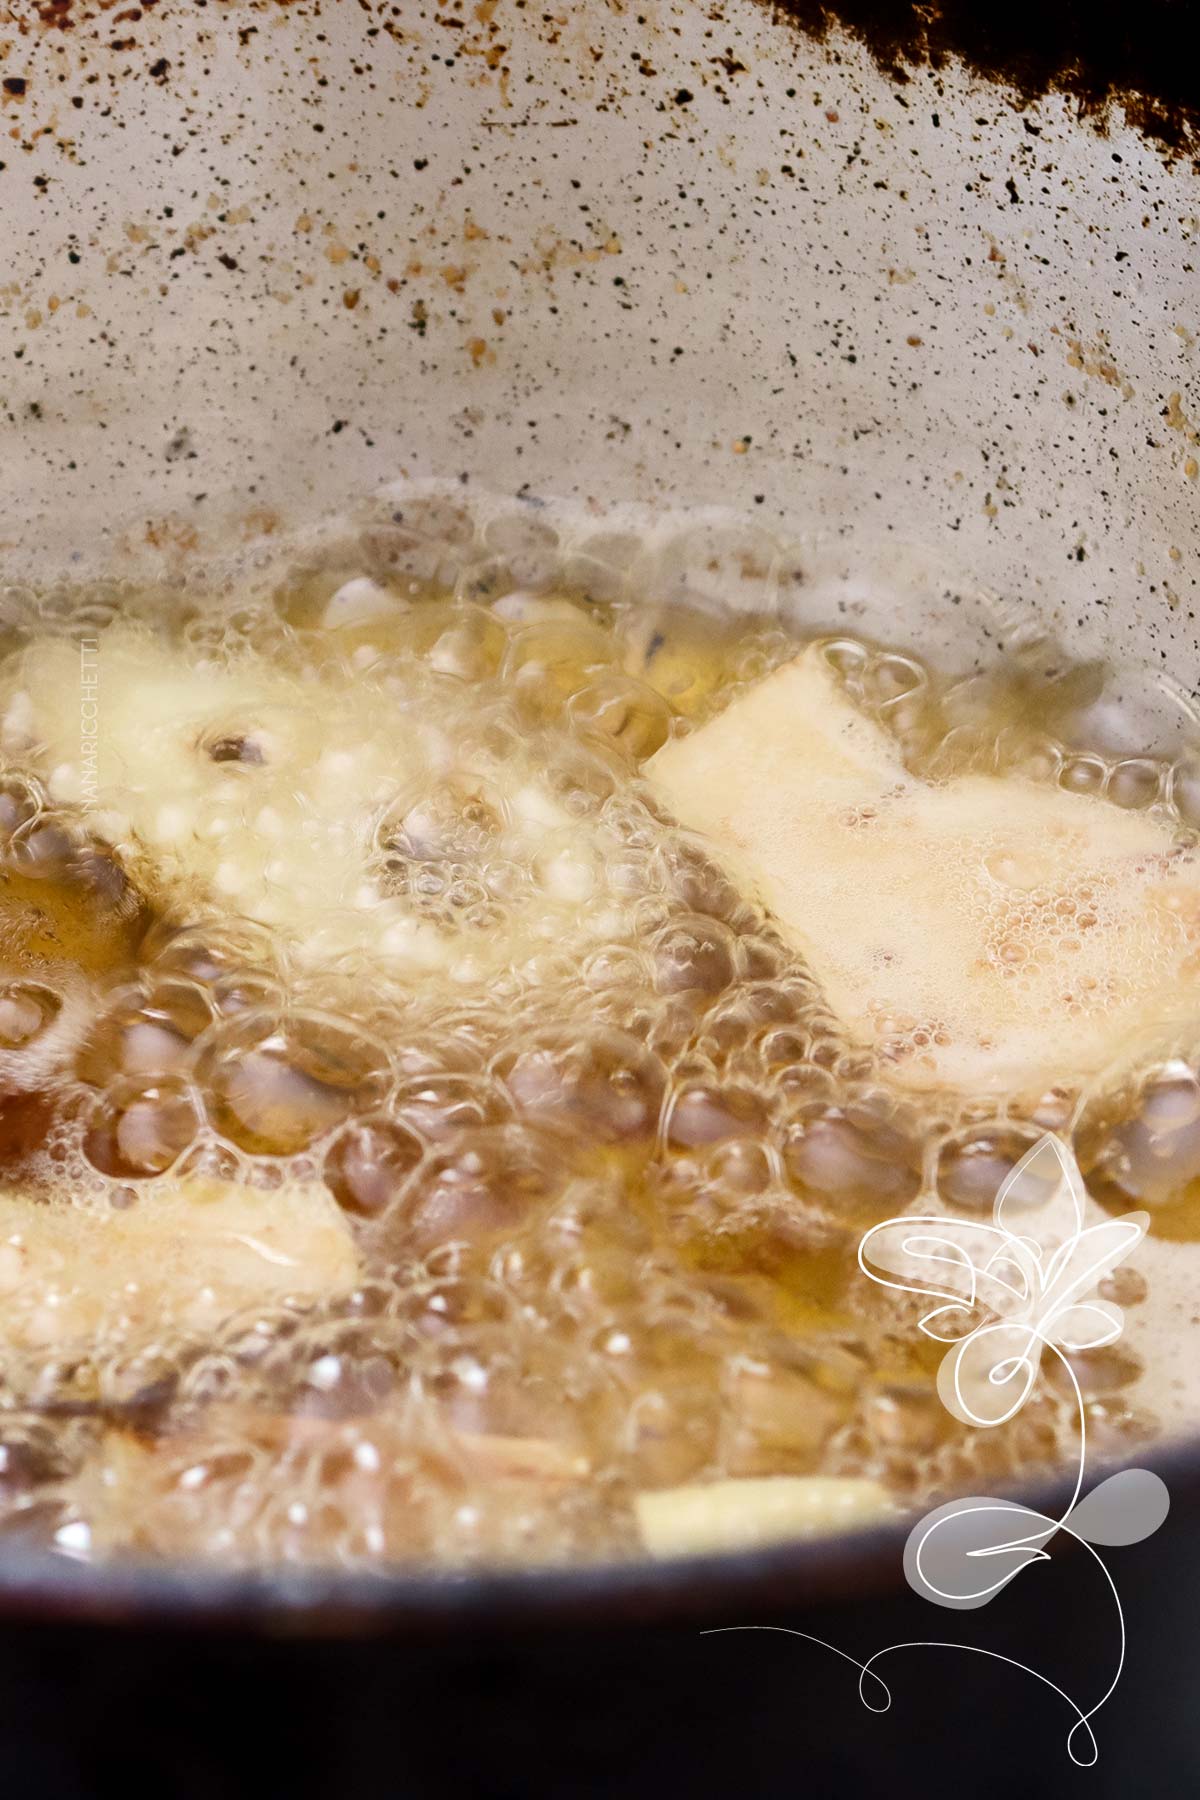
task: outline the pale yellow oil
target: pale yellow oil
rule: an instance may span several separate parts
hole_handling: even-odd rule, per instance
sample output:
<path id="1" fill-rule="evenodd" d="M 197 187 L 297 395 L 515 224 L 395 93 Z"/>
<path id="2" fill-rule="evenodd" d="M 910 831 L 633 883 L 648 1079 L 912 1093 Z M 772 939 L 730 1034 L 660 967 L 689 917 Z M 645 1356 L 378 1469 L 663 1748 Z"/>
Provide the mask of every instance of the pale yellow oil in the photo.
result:
<path id="1" fill-rule="evenodd" d="M 874 1058 L 843 1038 L 815 983 L 766 918 L 654 804 L 638 773 L 648 757 L 796 652 L 800 639 L 776 619 L 690 610 L 643 593 L 609 598 L 567 581 L 531 594 L 391 570 L 378 536 L 302 560 L 264 593 L 199 602 L 158 594 L 123 596 L 116 623 L 84 592 L 11 631 L 0 686 L 14 693 L 46 643 L 95 639 L 103 689 L 106 635 L 140 615 L 149 640 L 184 663 L 291 683 L 309 721 L 295 743 L 280 719 L 258 739 L 253 707 L 193 748 L 223 772 L 203 820 L 229 823 L 242 848 L 203 870 L 110 846 L 121 832 L 57 789 L 35 743 L 9 750 L 0 804 L 0 1184 L 14 1206 L 79 1208 L 104 1221 L 155 1210 L 163 1183 L 199 1173 L 273 1193 L 288 1182 L 324 1183 L 344 1216 L 360 1272 L 350 1291 L 269 1295 L 199 1329 L 176 1314 L 67 1340 L 0 1332 L 0 1534 L 79 1555 L 460 1564 L 574 1560 L 636 1551 L 633 1498 L 641 1490 L 724 1477 L 822 1473 L 876 1477 L 904 1503 L 920 1504 L 1073 1456 L 1079 1427 L 1070 1394 L 1050 1380 L 1008 1430 L 974 1433 L 948 1417 L 933 1386 L 939 1351 L 916 1331 L 916 1306 L 867 1282 L 856 1265 L 861 1232 L 926 1195 L 978 1217 L 1038 1128 L 1071 1130 L 1096 1197 L 1115 1211 L 1146 1204 L 1165 1238 L 1200 1239 L 1200 1089 L 1192 1065 L 1170 1057 L 1104 1100 L 1035 1118 L 945 1095 L 897 1096 Z M 1063 747 L 1070 719 L 1094 694 L 1097 670 L 1046 674 L 1018 659 L 968 683 L 937 679 L 913 657 L 846 637 L 823 645 L 852 698 L 897 735 L 910 768 L 930 776 L 1008 768 L 1170 814 L 1182 838 L 1192 830 L 1187 782 L 1150 757 L 1113 761 Z M 309 896 L 298 848 L 318 822 L 306 768 L 328 739 L 384 769 L 399 718 L 470 754 L 471 776 L 428 753 L 406 760 L 363 842 L 361 905 Z M 1094 1444 L 1124 1451 L 1153 1434 L 1138 1355 L 1122 1346 L 1076 1359 Z M 277 887 L 251 880 L 267 784 L 282 824 Z M 398 604 L 337 624 L 329 600 L 363 577 Z M 522 850 L 530 792 L 554 799 L 542 849 Z M 1113 1288 L 1134 1309 L 1154 1307 L 1154 1287 L 1124 1270 Z M 15 1306 L 21 1264 L 0 1245 L 0 1305 Z"/>

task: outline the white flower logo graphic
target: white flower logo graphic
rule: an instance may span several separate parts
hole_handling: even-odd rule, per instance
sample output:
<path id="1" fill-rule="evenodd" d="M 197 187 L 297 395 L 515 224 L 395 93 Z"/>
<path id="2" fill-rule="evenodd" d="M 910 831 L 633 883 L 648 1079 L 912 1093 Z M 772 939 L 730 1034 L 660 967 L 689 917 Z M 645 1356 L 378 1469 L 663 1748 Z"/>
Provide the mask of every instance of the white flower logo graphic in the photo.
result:
<path id="1" fill-rule="evenodd" d="M 991 1225 L 936 1215 L 914 1215 L 884 1222 L 867 1233 L 859 1247 L 859 1262 L 865 1273 L 882 1285 L 941 1302 L 919 1321 L 924 1335 L 953 1346 L 940 1367 L 938 1385 L 943 1404 L 962 1422 L 981 1427 L 1001 1426 L 1013 1418 L 1029 1398 L 1038 1377 L 1044 1349 L 1075 1354 L 1112 1343 L 1122 1333 L 1121 1309 L 1095 1295 L 1099 1283 L 1130 1253 L 1145 1234 L 1149 1218 L 1143 1211 L 1085 1227 L 1085 1191 L 1074 1157 L 1057 1139 L 1046 1135 L 1011 1172 L 998 1192 Z"/>
<path id="2" fill-rule="evenodd" d="M 991 1224 L 939 1215 L 908 1215 L 870 1229 L 859 1246 L 859 1264 L 871 1280 L 937 1303 L 919 1320 L 922 1333 L 949 1346 L 937 1374 L 939 1393 L 948 1410 L 969 1426 L 992 1429 L 1013 1419 L 1033 1393 L 1046 1352 L 1057 1359 L 1069 1380 L 1078 1413 L 1079 1459 L 1071 1501 L 1057 1519 L 1009 1498 L 958 1498 L 925 1515 L 909 1534 L 904 1553 L 905 1578 L 918 1595 L 946 1609 L 969 1610 L 986 1604 L 1032 1562 L 1049 1561 L 1048 1542 L 1063 1532 L 1092 1555 L 1111 1593 L 1120 1640 L 1115 1670 L 1107 1689 L 1086 1709 L 1040 1671 L 980 1646 L 922 1639 L 886 1646 L 864 1662 L 807 1633 L 780 1626 L 717 1628 L 777 1630 L 819 1644 L 858 1667 L 860 1696 L 870 1711 L 887 1711 L 892 1697 L 877 1668 L 884 1658 L 903 1650 L 954 1648 L 1012 1664 L 1055 1693 L 1075 1717 L 1065 1742 L 1072 1763 L 1090 1767 L 1099 1755 L 1090 1721 L 1114 1692 L 1126 1657 L 1124 1619 L 1115 1583 L 1096 1547 L 1133 1544 L 1150 1535 L 1165 1519 L 1170 1502 L 1165 1485 L 1151 1470 L 1119 1469 L 1082 1498 L 1086 1453 L 1086 1410 L 1071 1356 L 1112 1343 L 1124 1328 L 1121 1310 L 1098 1294 L 1099 1285 L 1140 1242 L 1150 1221 L 1140 1212 L 1086 1226 L 1086 1190 L 1071 1150 L 1048 1134 L 1013 1168 L 996 1197 Z"/>

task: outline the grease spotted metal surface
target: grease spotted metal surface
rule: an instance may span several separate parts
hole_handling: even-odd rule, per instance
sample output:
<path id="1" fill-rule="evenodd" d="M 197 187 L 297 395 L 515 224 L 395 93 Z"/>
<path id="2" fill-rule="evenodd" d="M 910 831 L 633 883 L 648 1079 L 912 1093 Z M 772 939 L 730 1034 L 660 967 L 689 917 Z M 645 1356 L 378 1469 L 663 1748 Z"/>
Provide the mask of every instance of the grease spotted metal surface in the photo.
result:
<path id="1" fill-rule="evenodd" d="M 1054 622 L 1076 649 L 1142 653 L 1193 689 L 1199 664 L 1196 623 L 1200 187 L 1190 166 L 1112 116 L 1103 136 L 1058 92 L 1027 105 L 925 42 L 897 81 L 899 50 L 825 26 L 819 43 L 755 0 L 654 0 L 637 10 L 619 0 L 535 9 L 512 0 L 385 5 L 12 0 L 0 33 L 0 395 L 6 444 L 0 477 L 0 557 L 16 577 L 52 565 L 183 561 L 210 545 L 259 536 L 398 476 L 449 476 L 536 498 L 554 492 L 599 509 L 622 498 L 725 505 L 783 534 L 819 535 L 849 615 L 880 582 L 902 589 L 906 633 L 928 651 L 953 637 L 954 601 L 981 588 L 997 595 L 993 635 L 1032 615 Z"/>
<path id="2" fill-rule="evenodd" d="M 1189 0 L 1154 0 L 1135 8 L 1120 0 L 1009 0 L 1002 6 L 978 4 L 978 0 L 943 0 L 933 5 L 914 0 L 768 0 L 774 11 L 795 21 L 813 36 L 825 37 L 835 20 L 868 48 L 880 67 L 901 81 L 912 66 L 943 68 L 950 57 L 960 59 L 976 74 L 1000 84 L 1025 102 L 1053 91 L 1068 94 L 1081 113 L 1104 125 L 1117 108 L 1167 155 L 1195 156 L 1200 143 L 1200 95 L 1189 59 L 1181 51 Z"/>

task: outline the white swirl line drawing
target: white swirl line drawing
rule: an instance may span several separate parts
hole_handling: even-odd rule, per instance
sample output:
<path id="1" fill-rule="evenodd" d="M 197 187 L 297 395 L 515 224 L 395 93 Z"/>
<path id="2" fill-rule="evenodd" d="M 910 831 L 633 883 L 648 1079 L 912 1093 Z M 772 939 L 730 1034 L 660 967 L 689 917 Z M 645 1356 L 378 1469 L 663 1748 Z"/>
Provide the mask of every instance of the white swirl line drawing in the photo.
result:
<path id="1" fill-rule="evenodd" d="M 868 1711 L 880 1715 L 891 1709 L 892 1692 L 873 1666 L 885 1657 L 904 1650 L 925 1649 L 964 1651 L 1017 1668 L 1030 1675 L 1060 1697 L 1077 1717 L 1067 1739 L 1068 1750 L 1076 1766 L 1092 1766 L 1098 1758 L 1098 1748 L 1089 1720 L 1115 1689 L 1124 1657 L 1124 1634 L 1122 1629 L 1121 1660 L 1117 1673 L 1105 1694 L 1085 1714 L 1067 1692 L 1046 1676 L 1018 1660 L 976 1645 L 944 1640 L 911 1640 L 890 1645 L 876 1652 L 864 1663 L 827 1641 L 795 1628 L 765 1624 L 707 1628 L 700 1635 L 712 1636 L 744 1631 L 774 1632 L 808 1641 L 830 1651 L 859 1670 L 859 1697 Z M 1084 1728 L 1091 1756 L 1077 1756 L 1072 1747 L 1074 1733 Z M 869 1679 L 882 1691 L 882 1701 L 873 1705 L 865 1689 Z"/>
<path id="2" fill-rule="evenodd" d="M 1045 1545 L 1060 1532 L 1087 1548 L 1103 1575 L 1115 1606 L 1119 1643 L 1115 1671 L 1105 1692 L 1085 1710 L 1053 1681 L 1025 1663 L 973 1644 L 915 1639 L 878 1650 L 864 1663 L 810 1634 L 782 1626 L 722 1627 L 704 1635 L 747 1629 L 777 1630 L 819 1644 L 860 1669 L 859 1696 L 870 1711 L 888 1711 L 892 1695 L 874 1665 L 904 1648 L 964 1650 L 1020 1669 L 1059 1695 L 1076 1716 L 1065 1743 L 1072 1763 L 1089 1768 L 1099 1759 L 1091 1720 L 1116 1690 L 1127 1656 L 1125 1622 L 1116 1585 L 1096 1547 L 1136 1543 L 1152 1534 L 1166 1517 L 1170 1500 L 1161 1478 L 1146 1469 L 1122 1468 L 1082 1498 L 1086 1460 L 1086 1408 L 1070 1355 L 1114 1343 L 1124 1327 L 1120 1308 L 1096 1295 L 1097 1287 L 1143 1238 L 1149 1221 L 1144 1212 L 1085 1226 L 1086 1189 L 1070 1148 L 1046 1133 L 1008 1174 L 997 1195 L 990 1224 L 938 1215 L 909 1215 L 883 1222 L 866 1233 L 859 1246 L 859 1266 L 872 1281 L 938 1303 L 918 1321 L 923 1334 L 948 1346 L 936 1383 L 944 1406 L 962 1422 L 982 1430 L 1007 1424 L 1030 1399 L 1048 1349 L 1068 1378 L 1078 1418 L 1079 1454 L 1071 1498 L 1058 1519 L 1014 1501 L 980 1496 L 955 1499 L 934 1509 L 912 1528 L 904 1549 L 904 1573 L 914 1591 L 934 1604 L 962 1611 L 983 1606 L 1031 1563 L 1051 1560 Z M 865 1689 L 868 1679 L 878 1683 L 884 1701 L 873 1707 Z"/>

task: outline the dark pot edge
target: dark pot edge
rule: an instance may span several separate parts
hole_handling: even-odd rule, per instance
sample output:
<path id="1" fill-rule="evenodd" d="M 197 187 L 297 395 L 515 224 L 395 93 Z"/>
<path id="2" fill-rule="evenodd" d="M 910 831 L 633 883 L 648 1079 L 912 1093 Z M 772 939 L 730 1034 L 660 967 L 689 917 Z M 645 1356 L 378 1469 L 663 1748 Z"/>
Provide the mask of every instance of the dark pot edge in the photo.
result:
<path id="1" fill-rule="evenodd" d="M 313 1568 L 236 1571 L 145 1562 L 86 1565 L 57 1553 L 0 1553 L 0 1626 L 21 1623 L 120 1627 L 133 1631 L 223 1632 L 286 1640 L 388 1637 L 436 1638 L 467 1632 L 486 1638 L 570 1625 L 628 1627 L 745 1620 L 789 1608 L 887 1593 L 901 1585 L 904 1544 L 918 1515 L 907 1513 L 884 1525 L 757 1550 L 513 1572 L 372 1574 Z M 1150 1468 L 1165 1480 L 1175 1507 L 1200 1496 L 1200 1436 L 1154 1446 L 1145 1454 L 1106 1463 L 1087 1473 L 1085 1492 L 1120 1467 Z M 1047 1517 L 1061 1515 L 1072 1496 L 1073 1477 L 1065 1474 L 1030 1485 L 998 1486 L 996 1494 L 1022 1500 Z"/>

